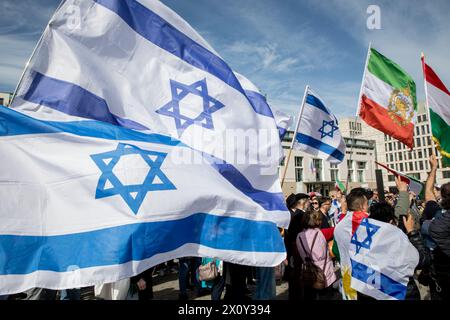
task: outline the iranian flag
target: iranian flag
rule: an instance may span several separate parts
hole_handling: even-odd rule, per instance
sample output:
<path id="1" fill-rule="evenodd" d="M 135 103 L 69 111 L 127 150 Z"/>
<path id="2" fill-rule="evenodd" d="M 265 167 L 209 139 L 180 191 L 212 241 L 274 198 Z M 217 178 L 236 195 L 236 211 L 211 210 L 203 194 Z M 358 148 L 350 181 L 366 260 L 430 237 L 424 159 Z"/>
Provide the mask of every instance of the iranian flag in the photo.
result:
<path id="1" fill-rule="evenodd" d="M 373 48 L 369 48 L 367 66 L 365 72 L 361 93 L 359 110 L 358 114 L 367 124 L 400 141 L 412 149 L 413 143 L 414 125 L 413 121 L 417 107 L 416 86 L 411 76 L 406 73 L 401 67 L 391 60 L 387 58 Z"/>
<path id="2" fill-rule="evenodd" d="M 337 178 L 336 177 L 335 183 L 335 187 L 338 189 L 344 194 L 346 193 L 346 188 L 344 183 Z"/>
<path id="3" fill-rule="evenodd" d="M 424 56 L 422 54 L 422 62 L 424 73 L 425 85 L 427 98 L 427 102 L 430 114 L 432 132 L 432 136 L 437 148 L 442 156 L 442 161 L 444 166 L 450 166 L 450 93 L 444 84 L 430 66 L 428 66 L 425 62 Z"/>
<path id="4" fill-rule="evenodd" d="M 405 174 L 392 169 L 385 165 L 375 161 L 376 164 L 384 168 L 390 172 L 396 176 L 394 177 L 400 177 L 400 179 L 408 184 L 409 188 L 409 190 L 418 196 L 421 195 L 423 188 L 423 184 L 418 180 L 412 177 Z M 422 197 L 423 199 L 423 194 Z"/>

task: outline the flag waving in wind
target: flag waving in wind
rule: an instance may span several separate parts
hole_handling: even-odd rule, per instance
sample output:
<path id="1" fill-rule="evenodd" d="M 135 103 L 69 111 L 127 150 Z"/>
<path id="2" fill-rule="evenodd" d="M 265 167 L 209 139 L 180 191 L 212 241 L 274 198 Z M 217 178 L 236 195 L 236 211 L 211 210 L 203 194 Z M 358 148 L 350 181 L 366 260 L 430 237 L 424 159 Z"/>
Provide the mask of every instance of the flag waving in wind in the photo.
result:
<path id="1" fill-rule="evenodd" d="M 358 114 L 367 124 L 400 141 L 411 148 L 413 147 L 414 125 L 413 121 L 415 116 L 415 112 L 417 108 L 416 87 L 415 83 L 411 76 L 404 71 L 398 64 L 384 56 L 373 48 L 369 48 L 368 55 L 367 65 L 364 76 Z"/>
<path id="2" fill-rule="evenodd" d="M 445 167 L 450 166 L 450 142 L 449 138 L 450 134 L 450 92 L 445 85 L 431 67 L 425 63 L 425 57 L 422 55 L 422 60 L 428 106 L 429 110 L 432 133 L 432 137 L 442 157 L 442 162 Z"/>
<path id="3" fill-rule="evenodd" d="M 16 293 L 35 287 L 56 289 L 75 288 L 111 282 L 130 277 L 170 259 L 188 256 L 207 256 L 244 265 L 273 266 L 280 264 L 287 256 L 277 227 L 288 227 L 289 217 L 277 174 L 281 148 L 279 134 L 273 114 L 263 97 L 249 80 L 233 71 L 189 25 L 158 0 L 66 0 L 54 15 L 25 72 L 11 110 L 0 106 L 0 153 L 6 155 L 0 170 L 0 294 Z M 261 144 L 256 146 L 223 143 L 223 138 L 230 132 L 245 140 L 249 130 Z M 76 28 L 67 13 L 77 7 L 80 17 Z M 235 156 L 247 155 L 242 162 Z"/>
<path id="4" fill-rule="evenodd" d="M 343 138 L 339 130 L 337 118 L 333 115 L 320 98 L 310 90 L 307 85 L 305 92 L 304 100 L 301 107 L 294 138 L 291 146 L 295 149 L 303 151 L 315 157 L 323 159 L 332 163 L 339 163 L 343 161 L 345 154 L 346 146 Z"/>

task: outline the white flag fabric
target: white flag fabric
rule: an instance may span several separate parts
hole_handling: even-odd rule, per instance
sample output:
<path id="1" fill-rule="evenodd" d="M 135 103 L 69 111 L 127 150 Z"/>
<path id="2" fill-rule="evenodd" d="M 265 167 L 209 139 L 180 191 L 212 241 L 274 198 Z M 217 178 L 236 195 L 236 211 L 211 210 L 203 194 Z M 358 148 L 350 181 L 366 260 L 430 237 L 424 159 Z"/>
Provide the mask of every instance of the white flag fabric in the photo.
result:
<path id="1" fill-rule="evenodd" d="M 275 109 L 274 113 L 274 117 L 278 128 L 280 139 L 282 141 L 284 137 L 288 131 L 289 127 L 292 125 L 293 121 L 293 117 L 281 111 Z"/>
<path id="2" fill-rule="evenodd" d="M 306 99 L 301 111 L 298 126 L 293 145 L 294 149 L 303 151 L 315 157 L 334 163 L 341 163 L 345 156 L 346 144 L 339 130 L 337 118 L 333 115 L 320 98 L 309 89 L 306 91 Z"/>
<path id="3" fill-rule="evenodd" d="M 203 38 L 180 17 L 158 0 L 67 0 L 55 13 L 31 62 L 12 105 L 17 110 L 45 120 L 71 121 L 71 116 L 102 121 L 132 129 L 150 131 L 171 136 L 196 149 L 209 154 L 230 164 L 240 172 L 254 189 L 266 191 L 279 212 L 285 210 L 284 199 L 278 177 L 278 166 L 282 153 L 277 126 L 272 112 L 265 99 L 248 79 L 234 72 Z"/>
<path id="4" fill-rule="evenodd" d="M 244 77 L 235 73 L 189 25 L 159 1 L 147 0 L 67 0 L 55 13 L 27 70 L 12 109 L 0 107 L 0 152 L 5 155 L 0 172 L 0 294 L 11 294 L 35 287 L 58 289 L 73 288 L 113 282 L 135 275 L 159 263 L 182 256 L 207 256 L 244 265 L 276 266 L 285 258 L 285 249 L 277 227 L 288 227 L 289 217 L 277 174 L 281 145 L 272 111 L 254 85 Z M 242 144 L 224 143 L 231 131 L 233 140 L 244 139 Z M 249 137 L 256 141 L 257 146 L 246 143 Z M 79 14 L 79 19 L 74 19 L 68 12 Z"/>
<path id="5" fill-rule="evenodd" d="M 352 292 L 356 291 L 380 300 L 405 300 L 408 282 L 419 262 L 419 254 L 416 248 L 412 245 L 407 236 L 398 227 L 366 217 L 360 213 L 351 213 L 338 224 L 335 231 L 343 275 L 344 290 L 348 300 L 356 297 Z M 351 282 L 348 278 L 351 273 Z"/>

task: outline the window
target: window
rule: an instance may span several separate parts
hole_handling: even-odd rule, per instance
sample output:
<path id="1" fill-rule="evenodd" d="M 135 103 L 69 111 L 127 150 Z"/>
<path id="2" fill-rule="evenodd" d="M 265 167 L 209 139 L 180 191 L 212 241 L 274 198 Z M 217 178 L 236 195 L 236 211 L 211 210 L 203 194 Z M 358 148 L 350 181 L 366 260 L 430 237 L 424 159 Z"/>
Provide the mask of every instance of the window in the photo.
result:
<path id="1" fill-rule="evenodd" d="M 296 182 L 304 181 L 303 180 L 303 169 L 301 168 L 295 168 L 295 172 Z"/>
<path id="2" fill-rule="evenodd" d="M 430 134 L 430 126 L 428 125 L 426 126 L 427 132 L 427 134 Z"/>
<path id="3" fill-rule="evenodd" d="M 301 168 L 303 167 L 302 163 L 303 165 L 303 157 L 297 157 L 296 155 L 295 160 L 295 167 L 299 167 Z"/>
<path id="4" fill-rule="evenodd" d="M 416 135 L 419 135 L 420 133 L 420 127 L 417 126 L 416 129 Z"/>
<path id="5" fill-rule="evenodd" d="M 403 155 L 401 151 L 399 154 L 399 161 L 402 161 L 403 159 Z"/>
<path id="6" fill-rule="evenodd" d="M 418 159 L 422 159 L 423 155 L 422 157 L 422 151 L 418 151 Z M 422 169 L 421 168 L 421 170 L 422 170 Z"/>
<path id="7" fill-rule="evenodd" d="M 401 150 L 402 144 L 401 142 L 397 142 L 397 150 Z"/>
<path id="8" fill-rule="evenodd" d="M 424 169 L 423 161 L 419 161 L 419 170 L 421 171 L 425 170 Z"/>
<path id="9" fill-rule="evenodd" d="M 386 156 L 386 162 L 389 162 L 389 157 L 387 153 Z"/>
<path id="10" fill-rule="evenodd" d="M 393 154 L 388 155 L 390 156 L 390 161 L 393 162 L 394 160 Z"/>
<path id="11" fill-rule="evenodd" d="M 364 171 L 362 170 L 358 170 L 358 181 L 359 183 L 363 183 L 365 182 L 364 177 Z"/>
<path id="12" fill-rule="evenodd" d="M 432 144 L 431 139 L 431 137 L 429 136 L 427 136 L 427 145 L 431 146 L 430 145 Z M 431 150 L 431 148 L 429 149 Z M 431 151 L 430 152 L 431 155 Z"/>
<path id="13" fill-rule="evenodd" d="M 339 170 L 337 169 L 330 169 L 330 175 L 331 181 L 335 182 L 338 178 L 338 174 Z"/>
<path id="14" fill-rule="evenodd" d="M 443 178 L 445 179 L 449 179 L 450 177 L 450 171 L 443 171 L 442 174 L 443 174 Z"/>
<path id="15" fill-rule="evenodd" d="M 413 171 L 414 170 L 413 165 L 413 163 L 411 162 L 409 162 L 409 171 Z"/>
<path id="16" fill-rule="evenodd" d="M 416 147 L 420 147 L 421 146 L 421 142 L 420 138 L 416 138 Z"/>
<path id="17" fill-rule="evenodd" d="M 395 176 L 393 175 L 388 175 L 388 181 L 390 182 L 394 182 L 395 180 Z"/>
<path id="18" fill-rule="evenodd" d="M 317 181 L 322 181 L 322 160 L 320 159 L 313 159 L 313 165 L 315 169 L 316 182 Z"/>
<path id="19" fill-rule="evenodd" d="M 4 105 L 4 99 L 2 98 L 0 98 L 0 105 Z"/>
<path id="20" fill-rule="evenodd" d="M 403 163 L 400 163 L 400 171 L 404 171 L 404 168 Z"/>
<path id="21" fill-rule="evenodd" d="M 366 162 L 362 162 L 358 161 L 357 164 L 358 171 L 359 170 L 365 170 L 366 168 Z"/>
<path id="22" fill-rule="evenodd" d="M 392 151 L 392 143 L 389 143 L 389 151 Z"/>
<path id="23" fill-rule="evenodd" d="M 353 179 L 354 171 L 352 170 L 348 170 L 348 181 L 350 182 L 354 182 L 354 177 Z"/>
<path id="24" fill-rule="evenodd" d="M 351 160 L 347 160 L 347 165 L 349 169 L 352 169 L 353 167 L 353 162 L 355 161 Z"/>
<path id="25" fill-rule="evenodd" d="M 422 132 L 422 135 L 425 135 L 426 134 L 425 129 L 425 125 L 423 126 L 421 126 L 422 131 L 421 129 Z"/>
<path id="26" fill-rule="evenodd" d="M 422 141 L 423 145 L 424 146 L 428 145 L 426 143 L 426 137 L 422 137 Z"/>
<path id="27" fill-rule="evenodd" d="M 427 115 L 425 114 L 423 115 L 422 116 L 423 121 L 427 121 Z"/>

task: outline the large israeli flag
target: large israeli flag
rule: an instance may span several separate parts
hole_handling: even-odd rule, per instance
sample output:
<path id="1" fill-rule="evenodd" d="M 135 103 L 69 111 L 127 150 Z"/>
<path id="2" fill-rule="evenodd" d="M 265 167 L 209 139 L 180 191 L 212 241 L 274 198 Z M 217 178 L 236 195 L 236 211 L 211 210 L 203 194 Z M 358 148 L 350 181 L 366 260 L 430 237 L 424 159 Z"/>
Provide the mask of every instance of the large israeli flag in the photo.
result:
<path id="1" fill-rule="evenodd" d="M 298 119 L 295 136 L 292 142 L 292 148 L 303 151 L 315 157 L 323 159 L 332 163 L 341 163 L 345 156 L 346 144 L 339 130 L 338 120 L 325 105 L 323 101 L 307 86 L 305 90 L 305 94 Z"/>
<path id="2" fill-rule="evenodd" d="M 52 18 L 20 85 L 11 110 L 0 106 L 0 153 L 4 155 L 0 171 L 0 294 L 9 294 L 35 287 L 59 289 L 80 287 L 111 282 L 132 276 L 164 261 L 183 256 L 209 256 L 240 264 L 264 266 L 276 266 L 285 258 L 284 246 L 277 227 L 288 227 L 289 218 L 277 174 L 281 148 L 279 135 L 272 111 L 254 85 L 246 78 L 234 72 L 190 26 L 158 0 L 69 0 L 64 2 Z"/>
<path id="3" fill-rule="evenodd" d="M 351 237 L 349 248 L 349 254 L 351 265 L 351 287 L 359 292 L 370 296 L 379 300 L 404 300 L 406 296 L 408 283 L 414 272 L 419 262 L 419 253 L 409 240 L 407 236 L 396 226 L 365 217 L 361 222 Z"/>

